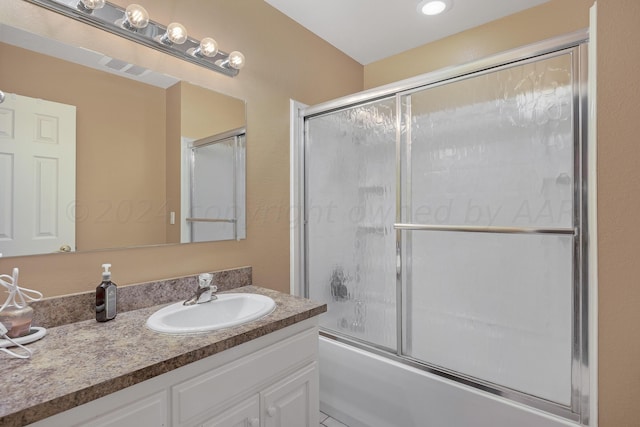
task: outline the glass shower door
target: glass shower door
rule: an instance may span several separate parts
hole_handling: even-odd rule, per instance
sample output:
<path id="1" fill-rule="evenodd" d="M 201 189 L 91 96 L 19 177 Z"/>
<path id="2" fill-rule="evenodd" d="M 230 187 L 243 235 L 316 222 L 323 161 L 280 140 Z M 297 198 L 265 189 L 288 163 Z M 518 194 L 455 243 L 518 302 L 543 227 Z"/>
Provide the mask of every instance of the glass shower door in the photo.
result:
<path id="1" fill-rule="evenodd" d="M 186 220 L 190 226 L 190 242 L 199 242 L 238 239 L 244 239 L 246 235 L 244 200 L 245 196 L 245 133 L 236 134 L 210 137 L 193 142 L 193 146 L 190 150 L 190 169 L 189 186 L 190 193 L 189 214 Z"/>
<path id="2" fill-rule="evenodd" d="M 572 404 L 573 327 L 576 242 L 575 166 L 576 162 L 574 57 L 571 51 L 461 78 L 403 94 L 402 190 L 402 223 L 397 225 L 401 232 L 403 268 L 403 354 L 445 372 L 568 406 Z"/>
<path id="3" fill-rule="evenodd" d="M 396 216 L 396 98 L 394 97 L 309 118 L 305 122 L 305 141 L 306 195 L 305 212 L 307 297 L 328 303 L 328 312 L 320 318 L 321 326 L 327 331 L 333 331 L 395 352 L 397 336 L 395 238 L 393 226 Z"/>

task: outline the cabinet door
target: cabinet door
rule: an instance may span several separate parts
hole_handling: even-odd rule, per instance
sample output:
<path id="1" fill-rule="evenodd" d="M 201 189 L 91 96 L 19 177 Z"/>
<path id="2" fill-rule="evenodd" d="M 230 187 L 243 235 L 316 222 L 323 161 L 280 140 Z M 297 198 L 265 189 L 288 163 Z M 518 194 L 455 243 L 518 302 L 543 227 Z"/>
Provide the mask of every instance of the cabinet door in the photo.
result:
<path id="1" fill-rule="evenodd" d="M 200 427 L 259 427 L 259 417 L 260 413 L 259 400 L 258 394 L 220 413 L 214 417 L 204 422 Z"/>
<path id="2" fill-rule="evenodd" d="M 263 427 L 318 427 L 319 398 L 318 393 L 318 376 L 317 363 L 315 362 L 261 392 L 264 421 Z"/>

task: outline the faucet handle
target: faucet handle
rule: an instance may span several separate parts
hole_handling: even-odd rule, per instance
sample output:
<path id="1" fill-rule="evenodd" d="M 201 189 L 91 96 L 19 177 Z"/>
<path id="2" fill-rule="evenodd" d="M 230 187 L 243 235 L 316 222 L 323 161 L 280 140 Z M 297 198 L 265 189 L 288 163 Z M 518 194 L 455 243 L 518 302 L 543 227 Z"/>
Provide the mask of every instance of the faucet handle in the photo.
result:
<path id="1" fill-rule="evenodd" d="M 211 286 L 211 283 L 213 278 L 213 274 L 211 273 L 203 273 L 198 276 L 198 281 L 200 289 L 201 288 L 207 288 Z"/>

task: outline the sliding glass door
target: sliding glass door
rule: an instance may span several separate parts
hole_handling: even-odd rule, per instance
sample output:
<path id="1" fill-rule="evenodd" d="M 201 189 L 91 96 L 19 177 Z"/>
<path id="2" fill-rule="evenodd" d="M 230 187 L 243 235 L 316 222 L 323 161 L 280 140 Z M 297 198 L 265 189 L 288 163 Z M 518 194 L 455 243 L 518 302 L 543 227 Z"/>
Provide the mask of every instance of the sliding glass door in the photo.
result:
<path id="1" fill-rule="evenodd" d="M 431 365 L 568 406 L 571 402 L 574 265 L 576 250 L 576 210 L 574 195 L 576 154 L 573 55 L 568 52 L 467 77 L 403 94 L 403 203 L 402 234 L 403 250 L 404 332 L 403 353 Z"/>
<path id="2" fill-rule="evenodd" d="M 586 416 L 583 404 L 588 388 L 587 326 L 586 234 L 585 107 L 584 46 L 575 46 L 458 74 L 436 79 L 369 100 L 328 108 L 305 117 L 305 276 L 307 297 L 328 303 L 328 313 L 320 319 L 324 333 L 443 376 L 573 419 Z"/>
<path id="3" fill-rule="evenodd" d="M 394 229 L 396 194 L 396 99 L 393 97 L 310 118 L 306 123 L 306 213 L 308 294 L 310 298 L 330 303 L 328 313 L 321 317 L 321 325 L 326 329 L 395 351 L 397 338 L 395 239 Z"/>

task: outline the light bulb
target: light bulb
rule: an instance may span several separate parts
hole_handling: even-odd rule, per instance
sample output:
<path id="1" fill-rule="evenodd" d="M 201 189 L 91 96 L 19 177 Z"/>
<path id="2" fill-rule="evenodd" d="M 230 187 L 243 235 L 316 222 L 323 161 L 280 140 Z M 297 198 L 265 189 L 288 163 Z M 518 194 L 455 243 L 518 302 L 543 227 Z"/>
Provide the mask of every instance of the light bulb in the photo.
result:
<path id="1" fill-rule="evenodd" d="M 215 56 L 218 51 L 218 46 L 216 41 L 213 38 L 207 37 L 202 39 L 199 46 L 194 53 L 196 56 L 200 54 L 204 56 L 211 57 Z"/>
<path id="2" fill-rule="evenodd" d="M 422 14 L 429 15 L 437 15 L 442 13 L 450 7 L 450 2 L 442 0 L 422 0 L 418 5 L 418 9 Z"/>
<path id="3" fill-rule="evenodd" d="M 238 51 L 234 51 L 229 54 L 228 63 L 229 67 L 239 70 L 245 65 L 245 58 L 243 54 Z"/>
<path id="4" fill-rule="evenodd" d="M 79 0 L 77 7 L 82 10 L 87 12 L 91 12 L 94 10 L 102 8 L 105 4 L 105 0 Z"/>
<path id="5" fill-rule="evenodd" d="M 147 11 L 141 6 L 137 4 L 131 4 L 126 8 L 124 16 L 123 26 L 127 28 L 135 30 L 144 28 L 148 25 L 149 21 L 149 15 Z"/>
<path id="6" fill-rule="evenodd" d="M 179 44 L 183 44 L 187 39 L 187 30 L 182 24 L 173 22 L 175 23 L 170 23 L 167 27 L 165 36 L 163 36 L 163 41 L 166 42 L 165 37 L 172 43 Z"/>

